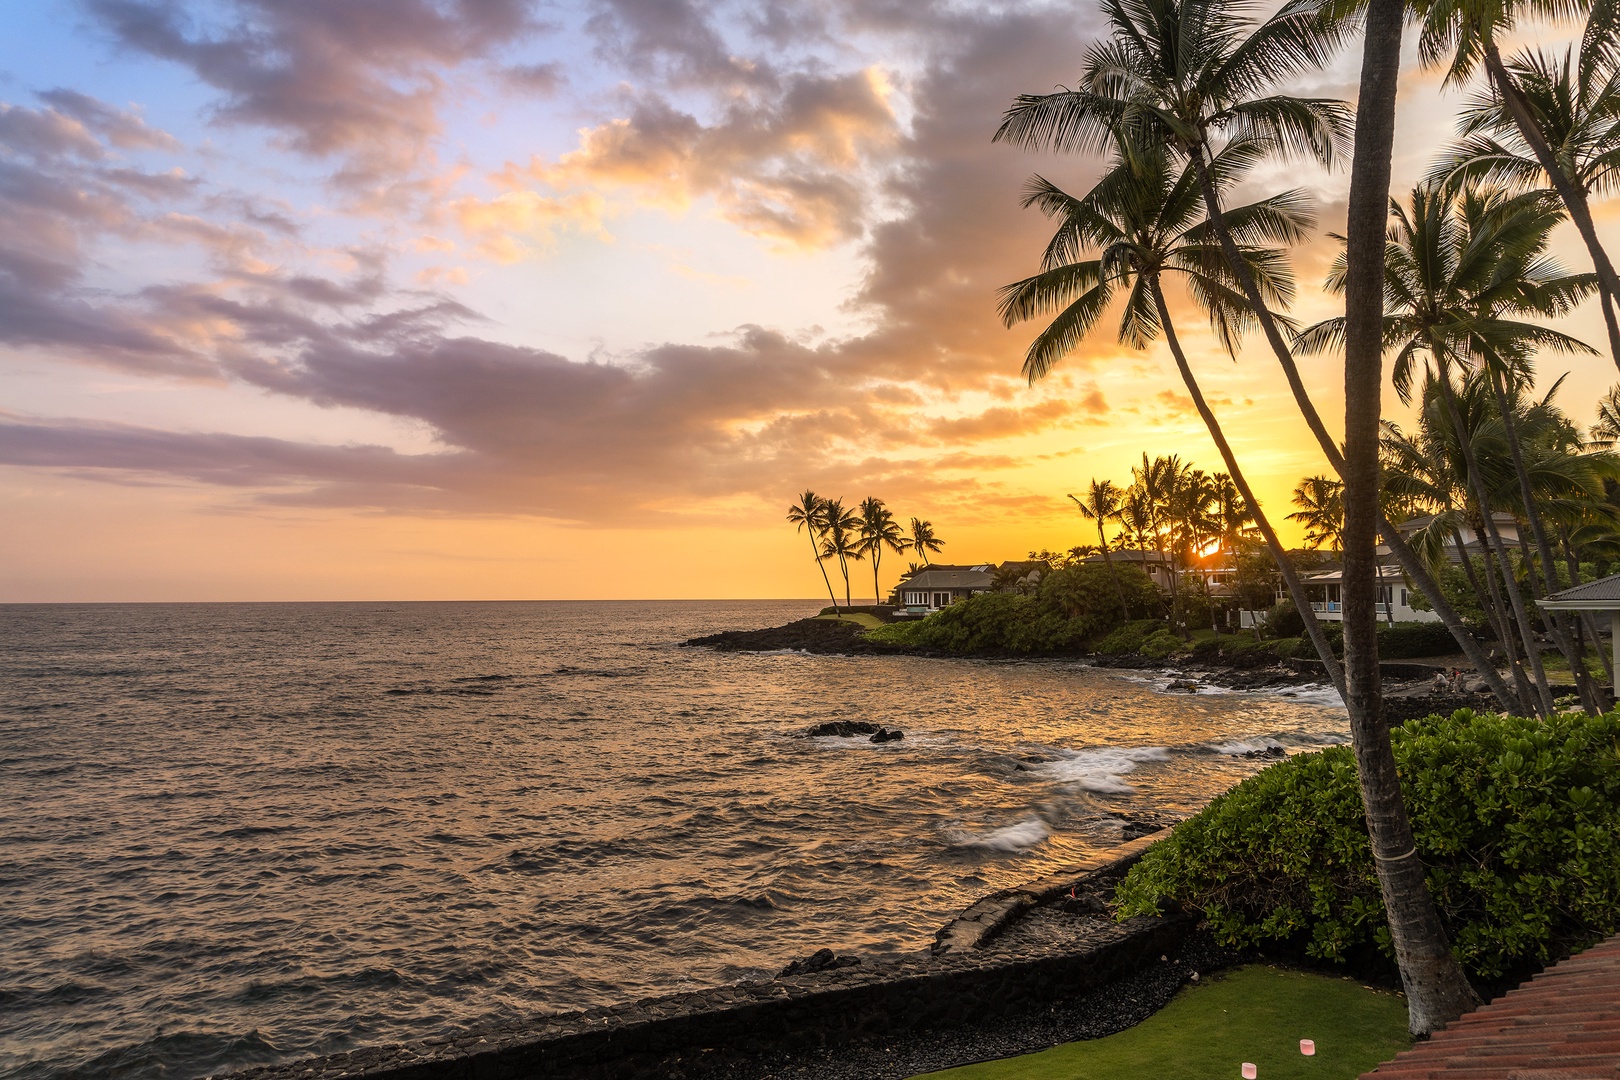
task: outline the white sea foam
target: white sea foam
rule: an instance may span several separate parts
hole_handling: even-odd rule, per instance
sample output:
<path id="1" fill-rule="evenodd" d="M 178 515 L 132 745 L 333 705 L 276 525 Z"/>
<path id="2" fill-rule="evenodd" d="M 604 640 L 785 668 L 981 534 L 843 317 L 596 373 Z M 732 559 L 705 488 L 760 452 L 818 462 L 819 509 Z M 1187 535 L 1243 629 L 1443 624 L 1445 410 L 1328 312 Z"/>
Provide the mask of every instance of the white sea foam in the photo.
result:
<path id="1" fill-rule="evenodd" d="M 953 846 L 978 848 L 995 851 L 1010 852 L 1031 848 L 1046 840 L 1050 834 L 1047 825 L 1039 817 L 1031 817 L 1019 822 L 981 833 L 955 832 L 948 834 Z"/>
<path id="2" fill-rule="evenodd" d="M 1280 747 L 1282 743 L 1268 737 L 1261 738 L 1208 744 L 1209 748 L 1219 754 L 1234 756 Z"/>
<path id="3" fill-rule="evenodd" d="M 1033 770 L 1062 782 L 1072 783 L 1084 790 L 1107 794 L 1129 793 L 1135 789 L 1121 778 L 1145 762 L 1168 760 L 1170 754 L 1166 746 L 1088 749 L 1084 750 L 1058 750 L 1060 758 L 1035 765 Z"/>
<path id="4" fill-rule="evenodd" d="M 1298 701 L 1329 706 L 1344 707 L 1344 702 L 1335 689 L 1329 684 L 1305 684 L 1294 689 L 1293 698 Z"/>

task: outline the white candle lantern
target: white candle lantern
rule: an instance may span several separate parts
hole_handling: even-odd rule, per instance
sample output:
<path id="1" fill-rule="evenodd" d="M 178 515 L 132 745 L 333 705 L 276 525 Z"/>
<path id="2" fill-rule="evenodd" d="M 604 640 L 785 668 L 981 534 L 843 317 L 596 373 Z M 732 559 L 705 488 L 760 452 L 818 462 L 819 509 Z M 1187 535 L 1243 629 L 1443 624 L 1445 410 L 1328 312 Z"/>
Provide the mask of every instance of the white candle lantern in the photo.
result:
<path id="1" fill-rule="evenodd" d="M 1257 1066 L 1253 1063 L 1244 1062 L 1241 1067 L 1241 1073 L 1243 1080 L 1256 1080 L 1257 1076 Z"/>
<path id="2" fill-rule="evenodd" d="M 1309 1039 L 1302 1039 L 1300 1042 L 1300 1050 L 1303 1056 L 1314 1056 L 1316 1051 L 1314 1041 Z"/>

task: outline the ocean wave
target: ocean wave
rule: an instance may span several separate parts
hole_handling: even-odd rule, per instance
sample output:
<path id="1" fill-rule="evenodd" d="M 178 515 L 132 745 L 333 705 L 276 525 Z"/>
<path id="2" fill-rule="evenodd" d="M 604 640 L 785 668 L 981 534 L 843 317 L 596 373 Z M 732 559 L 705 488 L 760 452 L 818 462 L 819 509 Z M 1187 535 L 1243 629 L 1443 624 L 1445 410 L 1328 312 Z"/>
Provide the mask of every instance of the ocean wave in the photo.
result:
<path id="1" fill-rule="evenodd" d="M 1121 778 L 1136 769 L 1140 763 L 1169 760 L 1171 751 L 1165 746 L 1104 748 L 1085 750 L 1058 750 L 1058 759 L 1033 765 L 1032 771 L 1062 782 L 1071 783 L 1084 790 L 1102 794 L 1124 794 L 1135 790 Z"/>
<path id="2" fill-rule="evenodd" d="M 1207 744 L 1209 749 L 1221 755 L 1238 756 L 1283 747 L 1283 743 L 1268 737 L 1233 740 L 1228 742 Z"/>
<path id="3" fill-rule="evenodd" d="M 979 833 L 952 831 L 947 834 L 951 846 L 1005 852 L 1021 851 L 1037 846 L 1049 837 L 1050 831 L 1044 821 L 1037 817 L 1029 817 L 1017 823 Z"/>

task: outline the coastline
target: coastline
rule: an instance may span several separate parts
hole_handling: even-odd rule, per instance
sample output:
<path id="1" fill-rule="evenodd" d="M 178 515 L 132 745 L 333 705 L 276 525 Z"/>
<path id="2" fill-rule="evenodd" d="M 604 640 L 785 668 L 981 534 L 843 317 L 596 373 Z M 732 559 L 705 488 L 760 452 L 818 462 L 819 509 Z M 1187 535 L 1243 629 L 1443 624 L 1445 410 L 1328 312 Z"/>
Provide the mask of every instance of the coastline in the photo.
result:
<path id="1" fill-rule="evenodd" d="M 1151 658 L 1135 654 L 1113 655 L 1065 653 L 1050 654 L 994 652 L 955 653 L 926 648 L 868 641 L 858 625 L 812 617 L 775 627 L 743 631 L 728 631 L 685 640 L 682 647 L 706 647 L 721 652 L 769 652 L 790 651 L 822 655 L 865 656 L 911 656 L 938 659 L 975 660 L 1062 660 L 1097 668 L 1169 674 L 1194 685 L 1183 692 L 1194 692 L 1198 685 L 1238 692 L 1284 692 L 1291 687 L 1321 686 L 1326 678 L 1320 660 L 1304 659 L 1234 663 L 1191 657 Z M 1437 713 L 1445 714 L 1465 708 L 1481 712 L 1497 712 L 1495 700 L 1486 690 L 1432 693 L 1428 685 L 1439 665 L 1406 662 L 1386 662 L 1379 665 L 1385 681 L 1385 705 L 1388 722 L 1395 724 Z"/>
<path id="2" fill-rule="evenodd" d="M 407 1044 L 380 1046 L 226 1074 L 237 1080 L 323 1080 L 360 1076 L 383 1080 L 435 1080 L 454 1077 L 669 1078 L 676 1080 L 751 1080 L 760 1076 L 806 1080 L 874 1080 L 899 1077 L 1032 1051 L 1075 1039 L 1101 1037 L 1132 1026 L 1159 1010 L 1188 981 L 1237 961 L 1237 954 L 1214 946 L 1191 915 L 1179 913 L 1114 922 L 1105 905 L 1115 883 L 1169 829 L 1162 829 L 1110 849 L 1085 864 L 982 898 L 937 932 L 933 948 L 903 957 L 821 958 L 819 965 L 792 965 L 772 979 L 652 998 Z"/>

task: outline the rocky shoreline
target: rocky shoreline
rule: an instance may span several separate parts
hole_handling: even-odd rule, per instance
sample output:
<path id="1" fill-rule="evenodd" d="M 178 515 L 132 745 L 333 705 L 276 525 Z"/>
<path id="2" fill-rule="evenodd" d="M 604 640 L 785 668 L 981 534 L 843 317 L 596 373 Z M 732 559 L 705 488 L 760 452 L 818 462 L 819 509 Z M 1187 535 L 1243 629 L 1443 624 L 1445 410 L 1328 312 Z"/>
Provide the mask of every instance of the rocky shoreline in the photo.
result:
<path id="1" fill-rule="evenodd" d="M 1074 655 L 1035 656 L 994 653 L 959 654 L 930 649 L 868 641 L 856 624 L 808 617 L 782 626 L 744 631 L 730 631 L 689 639 L 682 646 L 711 648 L 721 652 L 769 652 L 792 651 L 823 655 L 898 655 L 960 659 L 1034 659 L 1067 660 L 1099 668 L 1162 672 L 1178 676 L 1167 687 L 1168 691 L 1195 692 L 1201 684 L 1232 691 L 1285 691 L 1291 687 L 1321 685 L 1327 680 L 1319 660 L 1296 660 L 1235 664 L 1191 657 L 1151 658 L 1138 655 Z M 1389 722 L 1396 724 L 1437 713 L 1446 714 L 1463 708 L 1495 712 L 1495 699 L 1484 690 L 1432 693 L 1429 684 L 1436 667 L 1417 663 L 1387 663 L 1382 666 L 1385 682 L 1385 704 Z"/>

